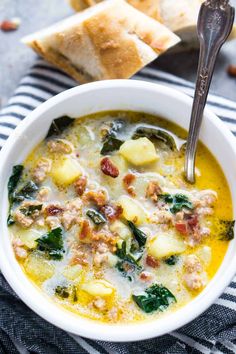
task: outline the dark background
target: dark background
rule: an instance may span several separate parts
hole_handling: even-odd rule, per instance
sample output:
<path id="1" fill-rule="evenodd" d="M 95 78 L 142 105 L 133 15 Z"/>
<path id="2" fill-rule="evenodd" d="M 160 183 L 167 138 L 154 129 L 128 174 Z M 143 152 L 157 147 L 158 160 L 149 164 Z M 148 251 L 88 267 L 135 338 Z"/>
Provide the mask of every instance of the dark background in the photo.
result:
<path id="1" fill-rule="evenodd" d="M 66 0 L 0 0 L 0 21 L 14 17 L 19 17 L 22 21 L 18 30 L 13 32 L 0 32 L 0 107 L 5 104 L 10 96 L 13 92 L 21 78 L 32 64 L 36 56 L 32 51 L 20 42 L 20 38 L 27 34 L 43 28 L 73 13 Z M 214 92 L 229 98 L 236 100 L 236 77 L 229 77 L 226 71 L 229 64 L 236 64 L 236 40 L 235 40 L 224 45 L 219 57 L 211 89 Z M 155 65 L 161 69 L 180 76 L 194 82 L 196 73 L 198 59 L 198 55 L 197 51 L 191 51 L 186 53 L 170 54 L 165 54 L 155 61 Z M 236 5 L 236 0 L 231 0 L 232 4 Z"/>

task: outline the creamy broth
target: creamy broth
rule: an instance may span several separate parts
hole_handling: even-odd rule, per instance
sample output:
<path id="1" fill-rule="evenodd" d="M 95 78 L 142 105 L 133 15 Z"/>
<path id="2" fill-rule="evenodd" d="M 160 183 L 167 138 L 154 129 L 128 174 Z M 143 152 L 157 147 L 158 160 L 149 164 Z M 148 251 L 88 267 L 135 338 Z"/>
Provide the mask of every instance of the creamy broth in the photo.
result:
<path id="1" fill-rule="evenodd" d="M 75 313 L 95 320 L 113 323 L 125 323 L 156 318 L 174 311 L 188 303 L 205 288 L 218 269 L 226 253 L 229 242 L 233 237 L 232 204 L 229 187 L 220 166 L 205 146 L 199 142 L 196 164 L 196 183 L 190 186 L 183 177 L 184 155 L 186 132 L 179 127 L 163 119 L 146 114 L 134 112 L 112 111 L 92 115 L 72 120 L 67 117 L 56 119 L 50 129 L 47 137 L 30 154 L 22 165 L 15 166 L 8 185 L 10 206 L 8 221 L 10 235 L 16 257 L 27 277 L 42 291 L 54 301 Z"/>

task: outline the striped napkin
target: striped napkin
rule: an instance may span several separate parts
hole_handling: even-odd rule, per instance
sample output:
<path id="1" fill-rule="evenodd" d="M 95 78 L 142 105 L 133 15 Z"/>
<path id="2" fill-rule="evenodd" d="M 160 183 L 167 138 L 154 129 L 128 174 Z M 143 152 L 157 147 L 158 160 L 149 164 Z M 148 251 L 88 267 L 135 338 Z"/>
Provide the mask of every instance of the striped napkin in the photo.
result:
<path id="1" fill-rule="evenodd" d="M 20 300 L 9 286 L 2 275 L 0 275 L 0 353 L 15 354 L 15 353 L 64 354 L 90 353 L 95 354 L 103 353 L 108 354 L 126 354 L 141 353 L 174 354 L 223 353 L 232 354 L 236 353 L 236 277 L 222 295 L 206 312 L 189 324 L 176 331 L 158 338 L 138 342 L 122 343 L 116 343 L 100 341 L 95 341 L 70 335 L 48 323 L 35 314 L 24 304 Z M 8 105 L 0 111 L 0 147 L 2 147 L 6 139 L 21 120 L 41 103 L 62 91 L 78 84 L 60 71 L 39 59 L 22 80 L 14 95 L 9 101 Z M 147 67 L 132 79 L 156 82 L 178 89 L 193 97 L 194 88 L 193 84 L 169 74 Z M 209 95 L 208 105 L 225 123 L 236 136 L 236 103 L 219 96 Z"/>

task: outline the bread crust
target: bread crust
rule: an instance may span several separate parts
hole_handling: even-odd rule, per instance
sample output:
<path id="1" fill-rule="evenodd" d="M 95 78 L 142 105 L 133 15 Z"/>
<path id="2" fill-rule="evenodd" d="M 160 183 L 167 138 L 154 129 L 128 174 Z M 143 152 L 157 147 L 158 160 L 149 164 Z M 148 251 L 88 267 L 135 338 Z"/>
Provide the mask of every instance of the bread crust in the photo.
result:
<path id="1" fill-rule="evenodd" d="M 105 79 L 129 78 L 139 70 L 153 60 L 160 54 L 179 42 L 179 38 L 164 26 L 156 21 L 145 15 L 122 0 L 109 0 L 95 6 L 71 17 L 57 24 L 52 27 L 27 37 L 23 41 L 48 61 L 67 73 L 76 80 L 82 82 Z"/>
<path id="2" fill-rule="evenodd" d="M 126 0 L 128 3 L 140 11 L 160 22 L 165 25 L 173 31 L 178 31 L 182 29 L 196 24 L 197 15 L 201 5 L 204 0 Z M 70 4 L 74 9 L 76 11 L 80 11 L 89 6 L 93 6 L 103 0 L 69 0 Z"/>

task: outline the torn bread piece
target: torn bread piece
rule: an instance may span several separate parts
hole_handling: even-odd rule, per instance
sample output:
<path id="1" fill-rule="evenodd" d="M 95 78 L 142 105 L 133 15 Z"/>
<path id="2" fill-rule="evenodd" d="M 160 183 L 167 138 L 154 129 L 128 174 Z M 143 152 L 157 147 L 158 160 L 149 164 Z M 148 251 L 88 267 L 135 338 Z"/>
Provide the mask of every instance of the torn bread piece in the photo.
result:
<path id="1" fill-rule="evenodd" d="M 136 8 L 140 11 L 162 23 L 178 35 L 187 47 L 193 48 L 198 46 L 198 42 L 196 32 L 196 27 L 198 15 L 200 7 L 204 0 L 127 0 L 128 3 Z M 80 10 L 89 6 L 92 6 L 101 1 L 102 0 L 69 0 L 70 4 L 76 11 L 80 11 Z M 233 29 L 229 38 L 230 39 L 236 38 L 236 26 L 234 25 Z"/>
<path id="2" fill-rule="evenodd" d="M 83 82 L 87 82 L 97 80 L 121 78 L 128 78 L 135 74 L 136 72 L 156 58 L 162 53 L 179 42 L 179 38 L 163 25 L 139 11 L 122 0 L 108 0 L 94 6 L 64 20 L 51 27 L 23 38 L 23 42 L 30 46 L 40 55 L 50 62 L 66 72 L 76 80 Z"/>

